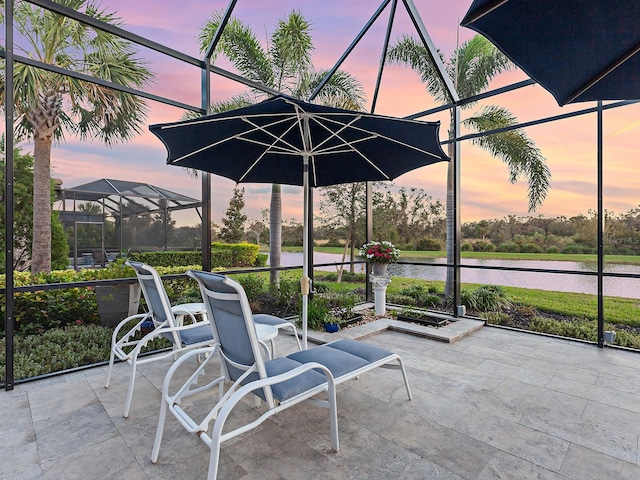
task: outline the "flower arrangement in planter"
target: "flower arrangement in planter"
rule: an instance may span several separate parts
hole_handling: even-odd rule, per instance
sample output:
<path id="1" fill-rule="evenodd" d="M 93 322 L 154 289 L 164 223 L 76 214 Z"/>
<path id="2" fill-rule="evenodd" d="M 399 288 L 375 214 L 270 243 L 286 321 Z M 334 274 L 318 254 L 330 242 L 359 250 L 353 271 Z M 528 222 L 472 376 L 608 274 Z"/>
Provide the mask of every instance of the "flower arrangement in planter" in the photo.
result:
<path id="1" fill-rule="evenodd" d="M 390 241 L 373 241 L 364 244 L 360 250 L 360 255 L 365 258 L 369 262 L 375 264 L 387 264 L 396 262 L 400 252 Z"/>
<path id="2" fill-rule="evenodd" d="M 374 275 L 385 275 L 387 265 L 397 261 L 400 251 L 390 241 L 373 241 L 364 244 L 361 248 L 359 253 L 367 261 L 373 265 Z"/>

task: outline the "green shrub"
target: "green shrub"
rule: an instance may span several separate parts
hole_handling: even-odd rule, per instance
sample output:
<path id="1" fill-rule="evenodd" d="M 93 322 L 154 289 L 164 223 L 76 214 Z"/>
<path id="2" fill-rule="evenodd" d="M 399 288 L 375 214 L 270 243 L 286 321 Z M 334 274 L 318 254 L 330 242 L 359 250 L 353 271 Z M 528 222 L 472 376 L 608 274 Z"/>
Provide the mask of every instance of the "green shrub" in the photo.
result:
<path id="1" fill-rule="evenodd" d="M 165 267 L 170 267 L 178 265 L 202 265 L 202 255 L 200 251 L 158 251 L 156 252 L 146 252 L 130 253 L 128 257 L 129 259 L 145 263 L 154 267 L 164 266 Z"/>
<path id="2" fill-rule="evenodd" d="M 214 257 L 216 258 L 216 263 L 211 263 L 218 266 L 225 267 L 250 267 L 255 265 L 259 251 L 259 245 L 246 243 L 230 244 L 219 242 L 212 242 L 212 262 Z"/>
<path id="3" fill-rule="evenodd" d="M 477 252 L 493 251 L 495 248 L 491 242 L 483 241 L 477 241 L 473 243 L 473 250 Z"/>
<path id="4" fill-rule="evenodd" d="M 547 248 L 545 252 L 549 254 L 556 254 L 560 252 L 559 248 L 556 246 L 551 246 Z"/>
<path id="5" fill-rule="evenodd" d="M 461 303 L 471 310 L 480 312 L 499 311 L 504 308 L 508 307 L 511 303 L 504 289 L 500 286 L 488 285 L 482 285 L 473 290 L 461 289 Z"/>
<path id="6" fill-rule="evenodd" d="M 510 301 L 504 289 L 500 286 L 488 285 L 484 285 L 477 288 L 472 292 L 475 297 L 475 310 L 486 312 L 489 311 L 498 311 L 509 306 L 510 305 Z"/>
<path id="7" fill-rule="evenodd" d="M 547 333 L 553 335 L 572 338 L 594 342 L 597 341 L 597 325 L 593 322 L 577 320 L 565 321 L 559 321 L 542 317 L 536 317 L 531 320 L 528 328 L 532 331 Z"/>
<path id="8" fill-rule="evenodd" d="M 309 329 L 321 330 L 325 321 L 329 315 L 329 304 L 327 299 L 319 296 L 314 296 L 313 299 L 308 302 L 307 315 L 307 325 Z M 298 324 L 301 324 L 302 319 L 300 316 Z"/>
<path id="9" fill-rule="evenodd" d="M 365 283 L 365 274 L 361 273 L 352 273 L 347 270 L 343 270 L 341 279 L 343 282 L 356 283 Z M 331 272 L 322 276 L 323 280 L 330 282 L 336 282 L 338 277 L 337 272 Z"/>
<path id="10" fill-rule="evenodd" d="M 497 252 L 512 253 L 518 253 L 520 252 L 520 248 L 517 244 L 508 242 L 507 242 L 500 244 L 496 249 Z"/>
<path id="11" fill-rule="evenodd" d="M 616 333 L 616 340 L 615 344 L 623 347 L 636 349 L 640 349 L 640 335 L 631 333 L 623 330 L 617 330 Z"/>
<path id="12" fill-rule="evenodd" d="M 318 280 L 314 280 L 313 285 L 313 290 L 317 293 L 325 293 L 330 291 L 331 289 L 330 283 L 326 281 Z"/>
<path id="13" fill-rule="evenodd" d="M 96 294 L 93 286 L 65 288 L 16 293 L 14 301 L 14 329 L 17 335 L 31 334 L 78 323 L 92 324 L 99 322 Z M 15 286 L 39 285 L 53 283 L 68 283 L 109 279 L 130 278 L 135 281 L 135 270 L 123 264 L 124 260 L 120 259 L 105 268 L 98 269 L 66 270 L 54 271 L 44 274 L 33 275 L 27 272 L 15 272 L 14 281 Z M 183 277 L 164 280 L 164 286 L 172 303 L 186 303 L 200 300 L 200 295 L 195 282 L 184 275 Z M 197 266 L 161 267 L 156 268 L 160 276 L 182 274 L 189 269 L 201 269 Z M 0 312 L 0 335 L 4 334 L 4 308 Z M 0 274 L 0 285 L 4 287 L 6 277 Z M 0 301 L 4 302 L 4 297 L 0 295 Z"/>
<path id="14" fill-rule="evenodd" d="M 489 312 L 481 312 L 480 317 L 485 319 L 488 324 L 497 325 L 508 326 L 510 327 L 514 325 L 513 318 L 509 314 L 502 312 L 491 311 Z"/>
<path id="15" fill-rule="evenodd" d="M 485 242 L 482 249 L 483 252 L 492 252 L 496 250 L 496 249 L 495 245 L 491 242 Z"/>
<path id="16" fill-rule="evenodd" d="M 425 237 L 418 239 L 415 246 L 415 250 L 420 251 L 438 251 L 442 249 L 442 246 L 439 241 L 430 237 Z"/>
<path id="17" fill-rule="evenodd" d="M 275 297 L 275 305 L 280 306 L 290 307 L 293 305 L 297 304 L 301 294 L 300 282 L 298 280 L 286 278 L 281 278 L 279 284 Z"/>
<path id="18" fill-rule="evenodd" d="M 76 324 L 61 328 L 52 329 L 35 335 L 16 336 L 14 346 L 14 378 L 19 380 L 108 361 L 113 330 L 104 326 Z M 170 344 L 166 339 L 156 339 L 148 344 L 146 351 L 168 348 Z M 5 364 L 5 358 L 4 341 L 0 345 L 0 382 L 4 382 Z"/>
<path id="19" fill-rule="evenodd" d="M 584 250 L 583 246 L 582 246 L 578 244 L 572 243 L 567 245 L 562 249 L 561 253 L 566 254 L 577 254 L 586 253 Z"/>
<path id="20" fill-rule="evenodd" d="M 258 253 L 256 257 L 256 260 L 254 266 L 257 267 L 264 267 L 267 265 L 267 261 L 269 256 L 266 254 Z"/>
<path id="21" fill-rule="evenodd" d="M 109 359 L 112 329 L 93 325 L 76 325 L 58 329 L 50 330 L 40 334 L 15 338 L 14 375 L 16 379 L 24 379 L 54 372 L 102 362 Z M 0 358 L 2 381 L 4 383 L 5 363 L 4 341 L 0 346 Z"/>
<path id="22" fill-rule="evenodd" d="M 247 296 L 249 302 L 253 302 L 257 301 L 259 296 L 263 294 L 267 289 L 265 280 L 263 276 L 252 274 L 248 274 L 246 275 L 240 275 L 234 278 L 236 281 L 241 284 Z"/>
<path id="23" fill-rule="evenodd" d="M 460 300 L 462 305 L 466 306 L 467 309 L 471 310 L 475 310 L 475 297 L 472 291 L 463 288 L 460 292 Z"/>
<path id="24" fill-rule="evenodd" d="M 521 246 L 521 253 L 541 253 L 542 249 L 536 245 L 531 243 L 527 243 Z"/>
<path id="25" fill-rule="evenodd" d="M 386 297 L 388 303 L 399 305 L 413 305 L 413 306 L 417 305 L 417 301 L 414 297 L 402 294 L 396 293 L 388 293 Z"/>
<path id="26" fill-rule="evenodd" d="M 441 296 L 437 294 L 437 288 L 433 285 L 426 286 L 421 284 L 414 284 L 401 290 L 400 294 L 401 296 L 411 298 L 412 300 L 408 305 L 415 305 L 427 308 L 433 308 L 441 306 L 443 302 Z"/>
<path id="27" fill-rule="evenodd" d="M 472 243 L 468 242 L 464 242 L 461 246 L 461 251 L 472 252 L 474 249 Z"/>

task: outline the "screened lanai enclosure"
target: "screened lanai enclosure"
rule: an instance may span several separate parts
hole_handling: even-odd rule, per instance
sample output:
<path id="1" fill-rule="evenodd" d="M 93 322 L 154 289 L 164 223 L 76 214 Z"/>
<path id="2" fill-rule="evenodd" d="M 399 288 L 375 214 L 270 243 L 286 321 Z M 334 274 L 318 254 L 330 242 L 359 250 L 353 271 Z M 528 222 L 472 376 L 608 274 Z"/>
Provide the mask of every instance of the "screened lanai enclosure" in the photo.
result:
<path id="1" fill-rule="evenodd" d="M 196 199 L 151 184 L 106 178 L 58 191 L 58 207 L 65 230 L 71 233 L 72 266 L 103 266 L 116 255 L 128 250 L 184 249 L 184 246 L 170 245 L 170 234 L 171 212 L 189 209 L 194 209 L 201 221 L 200 208 L 202 203 Z M 147 221 L 136 224 L 135 219 L 153 218 L 157 220 L 160 230 L 154 225 L 149 226 Z"/>
<path id="2" fill-rule="evenodd" d="M 368 113 L 440 123 L 440 144 L 452 161 L 419 169 L 399 177 L 393 186 L 420 189 L 447 206 L 437 255 L 402 256 L 391 270 L 393 276 L 440 282 L 449 299 L 434 309 L 454 322 L 466 316 L 466 293 L 480 285 L 526 289 L 533 296 L 552 299 L 559 292 L 573 293 L 587 327 L 597 333 L 587 342 L 595 347 L 619 348 L 604 334 L 621 322 L 610 315 L 613 303 L 622 304 L 629 331 L 640 328 L 640 275 L 637 247 L 640 242 L 638 135 L 640 108 L 635 98 L 592 100 L 560 107 L 550 94 L 505 57 L 494 53 L 495 71 L 479 81 L 474 77 L 488 59 L 472 56 L 489 49 L 483 38 L 458 25 L 473 2 L 488 11 L 500 2 L 442 1 L 386 0 L 378 2 L 286 2 L 212 1 L 205 8 L 198 2 L 181 4 L 180 12 L 162 10 L 175 8 L 171 2 L 157 2 L 159 16 L 151 15 L 135 2 L 112 2 L 123 24 L 112 24 L 48 0 L 4 2 L 4 94 L 9 99 L 21 90 L 16 75 L 28 69 L 76 83 L 110 88 L 113 95 L 130 94 L 146 105 L 147 117 L 122 144 L 103 145 L 101 132 L 81 135 L 82 147 L 69 136 L 66 144 L 53 143 L 52 156 L 56 176 L 70 176 L 81 167 L 95 170 L 95 176 L 125 176 L 185 193 L 182 208 L 202 202 L 202 268 L 211 270 L 212 225 L 225 214 L 234 182 L 202 172 L 197 179 L 174 167 L 165 165 L 166 149 L 148 130 L 148 126 L 210 114 L 223 103 L 240 100 L 256 103 L 276 95 L 297 95 L 311 104 L 333 96 L 346 73 L 358 79 L 363 99 L 359 108 Z M 113 77 L 29 55 L 27 32 L 19 26 L 24 17 L 15 15 L 18 5 L 28 5 L 39 15 L 54 14 L 124 40 L 155 76 L 147 86 L 125 85 Z M 250 72 L 224 54 L 227 31 L 236 34 L 239 20 L 256 33 L 252 41 L 269 55 L 269 42 L 262 42 L 266 32 L 296 8 L 308 21 L 313 33 L 314 57 L 304 78 L 315 81 L 300 88 L 274 80 L 273 72 Z M 25 133 L 19 102 L 5 105 L 6 182 L 4 207 L 7 239 L 13 237 L 13 152 L 17 133 Z M 12 271 L 8 271 L 4 288 L 6 373 L 4 387 L 13 389 L 14 295 L 41 287 L 17 285 Z M 381 212 L 375 205 L 374 185 L 367 183 L 360 223 L 366 240 L 382 240 L 374 219 Z M 282 218 L 301 217 L 304 206 L 299 187 L 281 187 Z M 254 218 L 271 207 L 272 190 L 247 185 L 245 198 Z M 338 213 L 324 205 L 322 189 L 311 189 L 310 229 Z M 528 157 L 509 157 L 509 153 L 494 146 L 509 138 L 527 147 Z M 171 201 L 156 200 L 157 213 L 170 209 Z M 407 243 L 413 244 L 437 234 L 434 228 Z M 518 320 L 526 316 L 528 309 L 515 307 Z M 298 79 L 301 72 L 276 71 Z M 7 241 L 5 258 L 12 258 L 11 244 Z M 116 200 L 111 205 L 102 209 L 119 212 Z M 77 160 L 89 148 L 93 153 L 85 160 Z M 102 193 L 77 193 L 99 199 Z M 209 30 L 200 30 L 209 19 Z M 373 300 L 369 281 L 368 301 Z M 577 2 L 589 6 L 601 2 Z M 516 320 L 508 327 L 520 328 Z"/>
<path id="3" fill-rule="evenodd" d="M 23 240 L 24 185 L 14 184 L 14 146 L 24 153 L 33 149 L 35 192 L 49 192 L 50 175 L 81 187 L 74 207 L 67 201 L 74 225 L 105 225 L 105 213 L 126 222 L 119 196 L 107 198 L 83 184 L 94 178 L 121 178 L 182 193 L 185 206 L 201 203 L 201 269 L 213 270 L 212 233 L 224 216 L 236 184 L 225 178 L 166 165 L 167 151 L 148 126 L 176 123 L 284 95 L 310 103 L 332 103 L 344 88 L 355 94 L 348 109 L 400 119 L 440 122 L 439 143 L 451 161 L 409 171 L 390 184 L 339 185 L 331 194 L 355 193 L 356 212 L 345 220 L 346 203 L 331 202 L 324 188 L 244 184 L 245 211 L 251 221 L 268 216 L 271 254 L 279 250 L 278 225 L 293 219 L 307 224 L 311 286 L 358 291 L 366 305 L 374 303 L 372 265 L 357 257 L 355 281 L 336 286 L 323 275 L 345 261 L 342 248 L 319 246 L 331 223 L 346 231 L 349 218 L 362 241 L 389 240 L 401 248 L 399 261 L 389 266 L 387 306 L 397 314 L 335 333 L 312 330 L 310 344 L 353 339 L 403 355 L 414 400 L 409 401 L 397 372 L 375 371 L 337 386 L 338 419 L 299 404 L 224 447 L 219 456 L 219 478 L 465 478 L 530 478 L 590 480 L 639 478 L 640 286 L 639 106 L 637 1 L 582 0 L 390 0 L 258 1 L 252 0 L 102 1 L 96 10 L 91 0 L 11 0 L 2 2 L 5 144 L 3 206 L 5 265 L 11 265 L 14 238 Z M 81 332 L 79 358 L 115 331 L 97 319 L 97 289 L 137 284 L 136 279 L 106 277 L 109 267 L 33 275 L 8 270 L 0 287 L 4 367 L 0 408 L 4 435 L 0 451 L 0 477 L 13 478 L 205 478 L 209 463 L 205 428 L 179 433 L 172 417 L 160 450 L 152 447 L 160 406 L 203 413 L 212 424 L 228 410 L 210 411 L 209 398 L 197 390 L 171 397 L 162 384 L 166 371 L 191 383 L 198 352 L 178 358 L 187 371 L 178 371 L 170 349 L 160 363 L 141 365 L 133 377 L 124 363 L 114 365 L 109 389 L 104 389 L 109 346 L 100 358 L 39 375 L 35 368 L 57 364 L 71 346 L 66 334 Z M 267 267 L 219 271 L 252 286 L 276 271 L 299 292 L 302 255 L 286 264 L 284 253 Z M 292 336 L 262 328 L 265 356 L 303 355 Z M 449 323 L 433 328 L 399 320 L 399 315 L 416 301 L 431 302 L 428 314 Z M 161 273 L 172 303 L 191 302 L 175 295 L 175 286 L 190 279 L 174 265 Z M 134 199 L 132 209 L 144 202 L 157 218 L 171 213 L 169 199 Z M 243 401 L 233 425 L 259 417 L 266 409 Z M 298 50 L 279 49 L 289 27 L 303 30 Z M 122 401 L 137 377 L 130 416 L 122 419 Z M 550 80 L 571 80 L 582 77 L 554 99 Z M 521 61 L 524 54 L 544 63 L 544 76 Z M 206 370 L 217 377 L 219 356 L 210 355 Z M 287 142 L 282 131 L 271 142 L 260 139 L 265 148 Z M 240 45 L 248 46 L 257 63 L 243 61 Z M 482 309 L 502 292 L 505 296 L 495 309 Z M 519 50 L 498 34 L 518 36 Z M 613 81 L 623 94 L 601 93 Z M 46 329 L 57 321 L 68 321 L 66 329 Z M 115 50 L 92 48 L 105 39 Z M 614 51 L 603 66 L 590 63 Z M 139 67 L 134 78 L 125 78 L 128 67 Z M 573 55 L 564 53 L 566 45 L 579 46 Z M 339 453 L 334 451 L 339 429 L 342 439 Z M 592 37 L 602 27 L 606 39 Z M 101 236 L 101 251 L 111 248 Z M 196 393 L 195 403 L 181 396 Z M 160 244 L 171 243 L 158 231 Z"/>

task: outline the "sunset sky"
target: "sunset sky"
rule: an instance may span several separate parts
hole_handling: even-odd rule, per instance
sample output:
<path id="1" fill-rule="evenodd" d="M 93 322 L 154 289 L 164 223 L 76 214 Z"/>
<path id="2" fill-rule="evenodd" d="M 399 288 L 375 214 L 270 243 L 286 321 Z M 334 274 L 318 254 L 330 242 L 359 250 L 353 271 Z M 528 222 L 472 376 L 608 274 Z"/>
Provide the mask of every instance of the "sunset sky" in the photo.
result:
<path id="1" fill-rule="evenodd" d="M 109 178 L 146 182 L 200 199 L 200 181 L 189 177 L 183 170 L 165 165 L 166 152 L 162 144 L 145 126 L 143 133 L 132 142 L 109 149 L 96 143 L 84 143 L 70 137 L 65 144 L 53 147 L 53 175 L 63 180 L 63 187 L 72 187 L 101 178 Z M 596 208 L 596 118 L 591 115 L 529 128 L 527 132 L 547 159 L 552 173 L 552 186 L 545 204 L 535 214 L 572 216 Z M 314 64 L 316 68 L 331 68 L 380 4 L 373 0 L 313 0 L 238 0 L 234 15 L 247 23 L 266 41 L 276 21 L 296 7 L 312 22 L 315 49 Z M 225 9 L 227 0 L 127 0 L 102 0 L 102 7 L 119 13 L 127 30 L 199 58 L 197 35 L 212 11 Z M 462 146 L 462 219 L 466 221 L 515 215 L 527 215 L 526 182 L 509 185 L 507 168 L 503 163 L 465 142 Z M 640 106 L 630 106 L 605 113 L 605 207 L 617 213 L 625 212 L 639 205 L 636 183 Z M 415 73 L 406 67 L 386 66 L 376 113 L 402 117 L 435 106 Z M 414 0 L 434 44 L 448 57 L 455 49 L 458 34 L 461 43 L 472 37 L 474 32 L 457 26 L 470 4 L 471 0 Z M 194 105 L 200 102 L 200 70 L 143 49 L 139 55 L 147 60 L 156 77 L 150 92 Z M 540 87 L 533 85 L 473 107 L 465 116 L 493 102 L 507 107 L 523 122 L 593 106 L 589 103 L 559 108 L 550 94 Z M 342 67 L 362 81 L 370 105 L 389 13 L 388 7 Z M 445 200 L 446 165 L 442 163 L 422 168 L 396 179 L 395 185 L 423 188 L 436 199 Z M 270 185 L 246 184 L 245 188 L 246 212 L 250 219 L 261 219 L 261 210 L 269 207 Z M 214 221 L 219 222 L 227 207 L 234 183 L 229 180 L 213 176 Z M 302 207 L 300 187 L 283 187 L 283 217 L 301 219 Z M 184 111 L 151 101 L 147 125 L 179 120 Z M 415 32 L 400 1 L 391 40 Z M 214 76 L 212 95 L 213 99 L 224 99 L 244 89 Z M 527 77 L 515 69 L 495 80 L 491 87 L 503 86 Z M 442 120 L 440 138 L 447 138 L 448 112 L 425 120 Z M 195 223 L 196 219 L 184 217 L 180 222 Z M 220 61 L 215 64 L 231 69 L 227 63 Z"/>

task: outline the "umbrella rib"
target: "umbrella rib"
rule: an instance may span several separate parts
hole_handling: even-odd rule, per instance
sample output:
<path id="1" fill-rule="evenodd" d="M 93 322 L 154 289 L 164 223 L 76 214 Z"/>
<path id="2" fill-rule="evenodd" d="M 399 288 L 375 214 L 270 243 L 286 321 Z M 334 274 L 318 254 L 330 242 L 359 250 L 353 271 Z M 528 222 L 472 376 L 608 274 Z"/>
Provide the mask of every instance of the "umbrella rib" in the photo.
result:
<path id="1" fill-rule="evenodd" d="M 636 45 L 620 57 L 614 62 L 589 79 L 585 84 L 576 90 L 565 99 L 564 104 L 573 102 L 574 100 L 596 84 L 623 64 L 628 60 L 636 55 L 640 50 L 640 45 Z"/>
<path id="2" fill-rule="evenodd" d="M 333 138 L 336 137 L 345 142 L 340 136 L 339 138 L 339 133 L 352 126 L 354 123 L 362 118 L 362 115 L 358 115 L 353 118 L 350 122 L 346 123 L 339 122 L 327 117 L 326 116 L 326 121 L 336 123 L 342 126 L 335 132 L 327 127 L 325 124 L 319 121 L 319 118 L 325 118 L 325 117 L 318 115 L 320 116 L 311 116 L 310 118 L 314 120 L 317 124 L 329 132 L 330 132 L 330 136 L 318 144 L 315 148 L 319 149 L 322 145 L 326 143 Z"/>
<path id="3" fill-rule="evenodd" d="M 423 149 L 414 146 L 379 133 L 370 131 L 354 125 L 353 126 L 351 121 L 349 124 L 343 124 L 342 122 L 322 116 L 322 118 L 340 125 L 344 125 L 344 128 L 342 128 L 335 133 L 325 125 L 319 122 L 314 118 L 318 124 L 330 132 L 337 138 L 347 145 L 353 144 L 366 141 L 372 138 L 380 138 L 388 141 L 436 158 L 440 158 L 440 156 Z M 364 137 L 347 143 L 342 137 L 337 134 L 348 127 L 352 129 L 369 135 L 368 137 Z M 358 119 L 362 118 L 361 114 Z M 338 147 L 330 147 L 334 149 Z M 315 152 L 319 154 L 323 152 Z"/>
<path id="4" fill-rule="evenodd" d="M 272 148 L 279 148 L 284 152 L 288 152 L 285 148 L 275 145 L 279 142 L 291 148 L 291 153 L 296 153 L 300 150 L 295 146 L 282 138 L 291 131 L 296 125 L 292 123 L 279 137 L 266 129 L 280 123 L 282 123 L 292 120 L 289 117 L 273 123 L 263 126 L 258 125 L 246 116 L 241 119 L 256 128 L 255 129 L 247 132 L 243 132 L 238 138 L 238 139 L 266 146 Z M 243 138 L 244 134 L 245 136 L 256 131 L 260 131 L 271 137 L 275 140 L 274 143 L 270 144 L 266 142 L 261 142 L 257 140 L 253 140 L 248 138 Z"/>
<path id="5" fill-rule="evenodd" d="M 274 142 L 271 144 L 264 143 L 240 137 L 238 138 L 241 140 L 259 144 L 267 147 L 245 172 L 238 181 L 238 183 L 242 182 L 253 169 L 272 148 L 278 148 L 282 150 L 282 153 L 293 153 L 291 152 L 287 152 L 281 147 L 276 146 L 276 143 L 280 142 L 290 146 L 293 150 L 295 147 L 282 139 L 282 137 L 291 131 L 296 126 L 293 124 L 279 137 L 259 126 L 247 118 L 242 118 L 245 122 L 255 127 L 255 130 L 261 131 L 274 138 Z M 281 122 L 275 122 L 274 124 L 268 125 L 271 126 Z"/>
<path id="6" fill-rule="evenodd" d="M 173 160 L 172 163 L 178 162 L 189 157 L 196 155 L 206 150 L 233 140 L 239 140 L 264 146 L 270 149 L 279 149 L 279 153 L 290 154 L 297 154 L 299 149 L 274 135 L 270 132 L 252 122 L 248 121 L 245 116 L 238 116 L 236 117 L 229 117 L 219 120 L 241 119 L 255 127 L 254 129 L 235 135 L 225 138 L 190 152 Z M 243 137 L 257 131 L 261 131 L 275 138 L 277 141 L 271 144 Z M 289 118 L 285 118 L 269 124 L 268 127 L 292 120 Z M 283 147 L 275 145 L 278 140 L 291 148 L 290 152 Z M 287 133 L 293 128 L 293 124 L 285 133 Z M 195 122 L 198 123 L 209 123 L 207 122 Z M 264 115 L 267 116 L 275 116 L 277 115 Z M 281 117 L 281 114 L 276 116 Z"/>
<path id="7" fill-rule="evenodd" d="M 485 3 L 482 7 L 476 9 L 471 15 L 467 16 L 463 19 L 462 26 L 467 26 L 472 23 L 483 17 L 492 11 L 501 6 L 509 0 L 494 0 Z"/>

